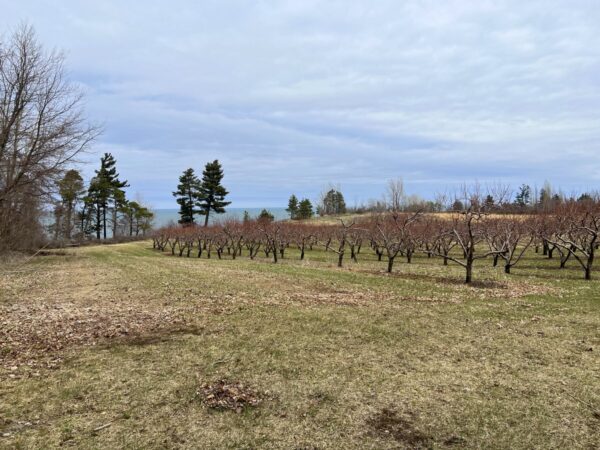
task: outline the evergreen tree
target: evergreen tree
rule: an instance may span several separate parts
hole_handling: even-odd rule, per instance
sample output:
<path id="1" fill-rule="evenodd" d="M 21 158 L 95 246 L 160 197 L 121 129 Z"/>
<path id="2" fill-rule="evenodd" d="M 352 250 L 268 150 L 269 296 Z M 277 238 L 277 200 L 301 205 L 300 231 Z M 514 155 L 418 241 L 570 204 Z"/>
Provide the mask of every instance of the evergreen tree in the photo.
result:
<path id="1" fill-rule="evenodd" d="M 143 206 L 138 202 L 134 201 L 130 201 L 121 207 L 121 212 L 125 215 L 129 236 L 138 236 L 140 231 L 145 232 L 147 228 L 143 225 L 151 222 L 155 214 L 147 208 Z"/>
<path id="2" fill-rule="evenodd" d="M 288 207 L 286 210 L 290 215 L 290 219 L 295 219 L 298 212 L 298 210 L 299 206 L 297 197 L 293 194 L 292 194 L 289 199 L 288 203 Z"/>
<path id="3" fill-rule="evenodd" d="M 338 190 L 334 189 L 330 189 L 323 197 L 319 209 L 319 214 L 323 215 L 340 214 L 344 214 L 346 211 L 346 206 L 344 198 L 342 193 Z"/>
<path id="4" fill-rule="evenodd" d="M 453 203 L 451 208 L 453 212 L 454 211 L 462 211 L 465 209 L 464 205 L 462 201 L 458 199 L 456 199 Z"/>
<path id="5" fill-rule="evenodd" d="M 62 207 L 64 211 L 64 216 L 63 225 L 61 228 L 62 235 L 67 239 L 71 238 L 73 227 L 73 214 L 77 204 L 81 199 L 84 193 L 84 185 L 82 177 L 78 171 L 73 169 L 66 172 L 63 178 L 57 183 L 61 200 Z"/>
<path id="6" fill-rule="evenodd" d="M 87 237 L 91 235 L 96 232 L 95 219 L 96 218 L 95 205 L 93 199 L 88 196 L 84 196 L 82 200 L 82 208 L 77 213 L 78 228 L 79 228 L 81 238 L 82 237 Z"/>
<path id="7" fill-rule="evenodd" d="M 128 235 L 133 237 L 134 222 L 134 218 L 136 209 L 139 208 L 139 204 L 134 201 L 127 201 L 120 206 L 120 211 L 124 216 L 125 220 L 125 224 L 128 229 Z"/>
<path id="8" fill-rule="evenodd" d="M 540 190 L 539 203 L 541 206 L 545 206 L 550 202 L 551 198 L 551 194 L 547 189 L 543 188 Z"/>
<path id="9" fill-rule="evenodd" d="M 260 213 L 258 217 L 258 220 L 261 221 L 265 221 L 270 222 L 274 221 L 274 215 L 269 211 L 265 209 L 263 209 Z"/>
<path id="10" fill-rule="evenodd" d="M 223 177 L 223 171 L 218 159 L 211 162 L 207 163 L 204 170 L 201 184 L 197 198 L 200 209 L 200 214 L 205 216 L 205 221 L 204 226 L 207 227 L 210 213 L 212 211 L 218 214 L 225 213 L 225 207 L 231 203 L 223 200 L 229 192 L 220 184 Z"/>
<path id="11" fill-rule="evenodd" d="M 137 237 L 140 232 L 145 236 L 146 232 L 152 228 L 152 223 L 155 215 L 153 211 L 146 207 L 142 206 L 135 212 L 135 219 L 136 223 L 135 228 L 135 234 Z"/>
<path id="12" fill-rule="evenodd" d="M 531 198 L 531 189 L 529 185 L 524 184 L 520 187 L 519 192 L 516 196 L 515 201 L 516 204 L 521 207 L 525 207 L 530 204 Z"/>
<path id="13" fill-rule="evenodd" d="M 246 210 L 244 210 L 243 215 L 243 222 L 246 223 L 250 221 L 251 219 L 249 212 Z"/>
<path id="14" fill-rule="evenodd" d="M 180 216 L 179 223 L 185 225 L 194 224 L 194 214 L 201 214 L 200 210 L 195 208 L 198 204 L 197 200 L 200 193 L 201 185 L 200 181 L 195 174 L 193 169 L 189 167 L 179 178 L 179 183 L 176 190 L 172 195 L 176 197 L 176 201 L 180 207 L 179 214 Z"/>
<path id="15" fill-rule="evenodd" d="M 90 183 L 88 191 L 88 197 L 93 203 L 95 209 L 96 217 L 95 229 L 97 239 L 100 239 L 100 233 L 103 232 L 103 238 L 106 239 L 107 235 L 107 221 L 106 217 L 110 202 L 113 202 L 114 210 L 118 209 L 118 204 L 124 200 L 124 193 L 123 188 L 128 186 L 127 181 L 119 181 L 119 175 L 116 170 L 116 159 L 109 153 L 105 153 L 101 160 L 101 164 L 100 169 L 95 171 L 96 175 Z M 117 218 L 113 216 L 113 223 Z"/>
<path id="16" fill-rule="evenodd" d="M 311 203 L 309 199 L 304 199 L 299 202 L 297 217 L 299 219 L 308 219 L 312 217 L 313 215 L 313 208 Z"/>
<path id="17" fill-rule="evenodd" d="M 495 205 L 495 201 L 493 197 L 493 196 L 488 194 L 484 202 L 484 209 L 488 211 L 493 209 Z"/>
<path id="18" fill-rule="evenodd" d="M 90 224 L 84 228 L 88 231 L 95 233 L 97 239 L 101 239 L 102 225 L 102 215 L 103 207 L 108 204 L 105 195 L 106 189 L 101 186 L 101 182 L 97 177 L 93 177 L 90 182 L 87 195 L 84 202 L 84 211 L 82 214 L 82 218 L 87 217 L 91 218 Z M 84 230 L 82 222 L 82 232 Z"/>
<path id="19" fill-rule="evenodd" d="M 125 196 L 125 192 L 120 189 L 115 189 L 113 193 L 112 202 L 113 202 L 112 213 L 112 223 L 113 225 L 112 236 L 115 237 L 117 236 L 117 229 L 119 221 L 118 213 L 122 213 L 123 209 L 127 207 L 128 202 Z"/>

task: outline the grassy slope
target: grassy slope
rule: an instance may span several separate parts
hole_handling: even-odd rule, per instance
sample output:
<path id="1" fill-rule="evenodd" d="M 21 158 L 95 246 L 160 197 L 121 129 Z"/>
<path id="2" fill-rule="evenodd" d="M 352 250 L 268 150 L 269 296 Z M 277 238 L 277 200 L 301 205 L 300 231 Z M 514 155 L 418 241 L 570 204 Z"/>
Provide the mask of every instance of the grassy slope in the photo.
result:
<path id="1" fill-rule="evenodd" d="M 580 280 L 581 272 L 574 267 L 563 271 L 532 253 L 509 278 L 485 261 L 476 271 L 476 277 L 488 281 L 481 287 L 463 287 L 461 269 L 441 266 L 440 261 L 417 258 L 411 266 L 399 261 L 392 276 L 383 274 L 384 265 L 363 254 L 358 265 L 348 261 L 344 270 L 334 267 L 334 255 L 309 251 L 308 260 L 300 263 L 294 250 L 278 266 L 265 261 L 187 259 L 158 254 L 139 243 L 77 249 L 72 256 L 41 256 L 15 272 L 0 274 L 0 309 L 5 325 L 21 306 L 41 315 L 39 305 L 68 312 L 73 323 L 99 315 L 108 323 L 117 319 L 126 324 L 132 314 L 141 323 L 166 312 L 186 326 L 133 330 L 114 339 L 98 338 L 98 346 L 68 344 L 57 353 L 67 357 L 54 369 L 0 368 L 0 447 L 38 448 L 68 445 L 85 448 L 129 447 L 134 448 L 401 448 L 420 445 L 438 448 L 597 448 L 600 444 L 600 389 L 600 283 Z M 266 399 L 259 407 L 239 413 L 209 410 L 195 395 L 200 384 L 223 378 L 245 382 L 262 392 Z"/>

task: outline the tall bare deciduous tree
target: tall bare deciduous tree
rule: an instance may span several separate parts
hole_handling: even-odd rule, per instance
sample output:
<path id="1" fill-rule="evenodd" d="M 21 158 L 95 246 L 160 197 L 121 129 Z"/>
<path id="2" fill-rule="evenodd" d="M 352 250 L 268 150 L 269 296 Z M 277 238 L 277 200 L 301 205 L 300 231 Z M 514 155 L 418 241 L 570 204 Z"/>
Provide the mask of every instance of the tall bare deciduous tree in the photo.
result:
<path id="1" fill-rule="evenodd" d="M 405 199 L 404 187 L 403 180 L 400 178 L 392 180 L 389 180 L 386 189 L 386 201 L 388 209 L 395 211 L 399 211 L 402 209 Z"/>
<path id="2" fill-rule="evenodd" d="M 81 92 L 65 78 L 64 58 L 61 53 L 44 51 L 31 27 L 23 25 L 6 40 L 0 39 L 0 248 L 10 248 L 20 244 L 33 242 L 31 234 L 38 224 L 30 222 L 37 222 L 41 203 L 56 186 L 56 182 L 70 163 L 83 151 L 98 134 L 98 129 L 86 123 L 83 114 Z"/>

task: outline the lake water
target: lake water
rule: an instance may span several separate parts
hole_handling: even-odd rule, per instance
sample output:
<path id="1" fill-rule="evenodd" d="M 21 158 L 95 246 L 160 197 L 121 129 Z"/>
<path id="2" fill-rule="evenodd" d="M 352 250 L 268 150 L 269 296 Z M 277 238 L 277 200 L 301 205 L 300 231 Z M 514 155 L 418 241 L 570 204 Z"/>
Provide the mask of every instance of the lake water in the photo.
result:
<path id="1" fill-rule="evenodd" d="M 215 214 L 211 212 L 209 219 L 209 223 L 212 223 L 216 220 L 230 219 L 231 218 L 242 220 L 243 219 L 244 211 L 248 211 L 252 219 L 259 215 L 263 208 L 226 208 L 226 212 L 222 214 Z M 155 217 L 153 224 L 155 229 L 167 225 L 171 222 L 177 223 L 180 217 L 178 213 L 179 209 L 154 209 Z M 266 208 L 275 218 L 275 220 L 281 220 L 289 218 L 289 215 L 282 206 L 281 208 Z M 197 223 L 203 224 L 204 216 L 196 216 L 195 219 Z"/>

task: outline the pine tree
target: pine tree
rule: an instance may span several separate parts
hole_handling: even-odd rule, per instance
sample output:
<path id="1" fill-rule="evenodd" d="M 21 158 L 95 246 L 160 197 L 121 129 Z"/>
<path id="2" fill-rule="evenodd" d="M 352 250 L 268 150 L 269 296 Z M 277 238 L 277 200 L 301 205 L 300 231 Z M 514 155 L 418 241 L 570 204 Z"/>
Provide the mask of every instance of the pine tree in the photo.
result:
<path id="1" fill-rule="evenodd" d="M 126 224 L 128 227 L 129 236 L 138 236 L 140 231 L 145 231 L 144 226 L 147 222 L 149 225 L 154 216 L 154 213 L 136 201 L 130 201 L 121 207 L 121 211 L 125 216 L 126 220 Z"/>
<path id="2" fill-rule="evenodd" d="M 299 219 L 310 219 L 313 215 L 313 208 L 311 203 L 309 199 L 302 199 L 299 203 L 297 217 Z"/>
<path id="3" fill-rule="evenodd" d="M 339 190 L 335 189 L 331 189 L 323 196 L 319 210 L 320 215 L 343 214 L 346 212 L 346 206 L 343 194 Z"/>
<path id="4" fill-rule="evenodd" d="M 202 212 L 198 209 L 194 207 L 198 205 L 197 199 L 200 193 L 201 185 L 200 181 L 195 174 L 193 169 L 189 167 L 179 178 L 179 183 L 176 190 L 172 195 L 176 197 L 176 201 L 180 207 L 179 213 L 180 217 L 179 223 L 185 225 L 194 224 L 194 215 Z"/>
<path id="5" fill-rule="evenodd" d="M 206 164 L 204 171 L 200 188 L 197 198 L 200 209 L 200 214 L 205 216 L 205 221 L 204 226 L 207 227 L 210 213 L 212 211 L 218 214 L 225 213 L 225 207 L 231 203 L 223 200 L 229 192 L 220 184 L 223 177 L 223 171 L 218 159 Z"/>
<path id="6" fill-rule="evenodd" d="M 263 209 L 258 216 L 257 220 L 265 222 L 270 222 L 274 221 L 274 215 L 269 211 L 265 209 Z"/>
<path id="7" fill-rule="evenodd" d="M 112 200 L 115 212 L 118 207 L 118 203 L 123 201 L 124 197 L 124 192 L 121 188 L 128 187 L 127 181 L 119 181 L 119 175 L 116 170 L 116 159 L 109 153 L 105 153 L 101 160 L 101 164 L 100 169 L 95 171 L 96 175 L 91 181 L 88 191 L 88 197 L 93 203 L 96 214 L 95 230 L 97 239 L 100 239 L 100 234 L 103 230 L 103 238 L 106 239 L 107 235 L 107 222 L 106 218 L 109 207 L 109 202 Z M 113 224 L 113 233 L 116 228 L 116 224 Z M 113 222 L 116 222 L 116 218 L 113 214 Z"/>
<path id="8" fill-rule="evenodd" d="M 464 211 L 465 207 L 463 202 L 461 200 L 457 199 L 456 198 L 451 207 L 451 210 L 454 211 L 458 212 L 459 211 Z"/>
<path id="9" fill-rule="evenodd" d="M 83 180 L 80 174 L 77 170 L 72 169 L 66 172 L 63 178 L 57 183 L 64 213 L 64 217 L 63 226 L 61 227 L 62 235 L 67 239 L 71 238 L 73 227 L 73 214 L 77 204 L 81 199 L 84 193 L 84 185 Z"/>
<path id="10" fill-rule="evenodd" d="M 82 207 L 77 213 L 78 228 L 79 228 L 81 238 L 86 237 L 91 235 L 96 232 L 96 213 L 94 200 L 88 195 L 82 198 Z"/>
<path id="11" fill-rule="evenodd" d="M 299 206 L 297 197 L 293 194 L 292 194 L 289 199 L 288 203 L 288 207 L 286 210 L 290 215 L 290 219 L 295 219 L 298 212 L 298 208 Z"/>
<path id="12" fill-rule="evenodd" d="M 495 206 L 495 200 L 492 195 L 490 195 L 488 194 L 484 202 L 484 206 L 485 210 L 489 211 L 493 209 Z"/>
<path id="13" fill-rule="evenodd" d="M 519 189 L 519 193 L 516 195 L 515 200 L 516 204 L 521 207 L 525 207 L 530 204 L 531 198 L 531 189 L 529 185 L 523 184 Z"/>

